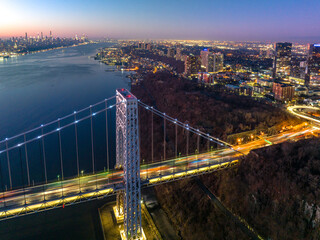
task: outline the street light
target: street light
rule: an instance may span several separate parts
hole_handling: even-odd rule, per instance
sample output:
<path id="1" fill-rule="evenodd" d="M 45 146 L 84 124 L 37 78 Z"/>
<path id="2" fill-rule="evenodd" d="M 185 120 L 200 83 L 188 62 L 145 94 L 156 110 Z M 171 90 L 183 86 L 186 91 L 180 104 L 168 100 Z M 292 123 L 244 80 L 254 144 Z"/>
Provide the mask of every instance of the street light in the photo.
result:
<path id="1" fill-rule="evenodd" d="M 61 175 L 57 175 L 57 178 L 59 182 L 60 176 Z"/>
<path id="2" fill-rule="evenodd" d="M 81 170 L 81 174 L 83 177 L 84 170 Z"/>

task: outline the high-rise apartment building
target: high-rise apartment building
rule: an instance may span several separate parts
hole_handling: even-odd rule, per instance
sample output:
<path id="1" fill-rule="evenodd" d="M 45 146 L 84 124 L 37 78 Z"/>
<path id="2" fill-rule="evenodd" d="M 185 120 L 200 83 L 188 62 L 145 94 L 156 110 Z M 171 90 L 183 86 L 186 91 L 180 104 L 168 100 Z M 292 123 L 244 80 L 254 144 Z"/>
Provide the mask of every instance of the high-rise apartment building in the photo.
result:
<path id="1" fill-rule="evenodd" d="M 176 51 L 176 55 L 175 56 L 176 60 L 182 61 L 181 60 L 181 56 L 182 58 L 181 52 L 181 48 L 177 48 Z"/>
<path id="2" fill-rule="evenodd" d="M 150 43 L 139 42 L 138 44 L 138 48 L 141 49 L 147 50 L 151 50 L 152 47 Z"/>
<path id="3" fill-rule="evenodd" d="M 149 52 L 152 48 L 151 44 L 150 43 L 146 43 L 145 46 L 145 50 L 149 50 Z"/>
<path id="4" fill-rule="evenodd" d="M 286 84 L 279 82 L 274 82 L 273 85 L 273 92 L 275 96 L 275 99 L 279 101 L 289 101 L 293 99 L 295 91 L 295 89 L 293 85 Z"/>
<path id="5" fill-rule="evenodd" d="M 307 62 L 306 75 L 306 79 L 307 85 L 312 86 L 319 86 L 320 84 L 320 44 L 311 44 L 309 47 L 309 52 Z"/>
<path id="6" fill-rule="evenodd" d="M 199 56 L 190 55 L 186 57 L 185 64 L 185 74 L 189 76 L 194 74 L 198 74 L 200 72 L 201 68 L 201 61 Z"/>
<path id="7" fill-rule="evenodd" d="M 224 62 L 223 54 L 221 53 L 215 53 L 211 52 L 207 49 L 205 49 L 200 53 L 201 59 L 201 64 L 205 69 L 206 72 L 218 72 L 223 70 L 223 60 Z"/>
<path id="8" fill-rule="evenodd" d="M 173 58 L 175 55 L 175 49 L 173 48 L 168 48 L 167 57 Z"/>
<path id="9" fill-rule="evenodd" d="M 284 42 L 286 43 L 276 43 L 275 46 L 275 51 L 276 49 L 273 67 L 274 69 L 274 77 L 278 76 L 283 77 L 285 77 L 290 76 L 291 68 L 291 59 L 292 55 L 291 53 L 292 47 L 292 43 Z"/>

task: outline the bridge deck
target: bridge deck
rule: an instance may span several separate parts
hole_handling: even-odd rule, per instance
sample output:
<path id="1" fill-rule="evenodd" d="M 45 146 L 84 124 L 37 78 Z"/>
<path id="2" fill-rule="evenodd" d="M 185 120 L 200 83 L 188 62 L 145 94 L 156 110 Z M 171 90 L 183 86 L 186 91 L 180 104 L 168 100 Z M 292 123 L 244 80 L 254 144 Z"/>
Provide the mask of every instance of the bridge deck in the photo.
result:
<path id="1" fill-rule="evenodd" d="M 21 215 L 42 211 L 93 199 L 100 198 L 111 195 L 124 188 L 122 178 L 123 173 L 120 169 L 114 171 L 101 173 L 42 185 L 4 192 L 0 193 L 0 219 L 5 219 Z M 206 153 L 159 162 L 151 164 L 142 165 L 140 173 L 142 186 L 150 186 L 177 180 L 183 178 L 215 171 L 231 167 L 237 164 L 241 154 L 230 149 L 222 149 L 212 152 Z M 283 142 L 289 139 L 298 140 L 301 138 L 312 136 L 313 131 L 319 131 L 319 129 L 311 126 L 307 126 L 300 129 L 296 129 L 266 138 L 270 142 L 274 144 Z M 264 139 L 260 139 L 249 143 L 240 145 L 235 149 L 247 155 L 251 150 L 268 145 Z"/>

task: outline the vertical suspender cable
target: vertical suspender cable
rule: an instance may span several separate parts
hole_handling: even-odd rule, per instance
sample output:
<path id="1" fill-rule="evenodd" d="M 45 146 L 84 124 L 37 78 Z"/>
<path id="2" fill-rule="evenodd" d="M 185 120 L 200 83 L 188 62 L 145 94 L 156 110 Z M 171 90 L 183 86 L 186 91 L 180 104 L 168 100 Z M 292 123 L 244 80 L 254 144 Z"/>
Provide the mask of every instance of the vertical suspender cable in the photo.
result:
<path id="1" fill-rule="evenodd" d="M 200 136 L 201 135 L 197 134 L 197 154 L 201 153 L 200 152 Z"/>
<path id="2" fill-rule="evenodd" d="M 0 172 L 1 184 L 2 192 L 3 198 L 2 196 L 3 201 L 3 205 L 6 210 L 6 198 L 4 188 L 3 176 L 2 171 L 1 162 L 1 158 L 0 160 Z M 7 212 L 5 209 L 5 214 L 7 217 Z"/>
<path id="3" fill-rule="evenodd" d="M 186 154 L 188 157 L 189 149 L 189 132 L 187 129 L 187 141 L 186 146 L 187 144 L 186 150 Z"/>
<path id="4" fill-rule="evenodd" d="M 164 156 L 164 162 L 166 159 L 166 120 L 164 117 L 164 154 L 163 152 Z"/>
<path id="5" fill-rule="evenodd" d="M 12 183 L 11 172 L 10 161 L 8 147 L 8 140 L 6 140 L 6 150 L 7 158 L 8 170 L 10 185 L 10 189 L 12 189 Z"/>
<path id="6" fill-rule="evenodd" d="M 153 124 L 153 111 L 151 111 L 152 115 L 151 126 L 151 159 L 153 164 L 154 152 L 153 146 L 154 142 L 154 138 L 153 127 L 154 129 Z"/>
<path id="7" fill-rule="evenodd" d="M 41 146 L 42 144 L 41 145 L 42 140 L 41 143 L 39 140 L 39 150 L 40 158 L 40 162 L 44 163 L 44 161 L 41 161 L 43 156 L 45 155 L 43 151 L 43 147 Z M 45 184 L 41 185 L 43 186 L 43 191 L 44 201 L 46 201 L 45 195 L 46 197 L 45 192 Z M 44 178 L 44 172 L 42 173 L 43 175 Z"/>
<path id="8" fill-rule="evenodd" d="M 60 119 L 58 122 L 58 131 L 59 147 L 60 160 L 61 168 L 61 180 L 64 180 L 64 176 L 63 163 L 62 149 L 61 140 L 60 124 Z"/>
<path id="9" fill-rule="evenodd" d="M 178 157 L 177 148 L 178 142 L 177 129 L 177 125 L 175 122 L 175 157 L 177 158 Z"/>
<path id="10" fill-rule="evenodd" d="M 43 132 L 44 134 L 43 130 L 43 126 L 41 130 L 42 138 L 42 144 L 43 158 L 44 168 L 45 180 L 46 185 L 47 183 L 47 172 L 46 161 L 45 146 L 44 139 Z"/>
<path id="11" fill-rule="evenodd" d="M 30 176 L 29 171 L 28 156 L 27 147 L 27 143 L 26 143 L 25 144 L 25 154 L 26 166 L 27 172 L 28 186 L 30 186 Z M 26 134 L 24 134 L 24 141 L 26 142 L 26 138 Z"/>
<path id="12" fill-rule="evenodd" d="M 107 156 L 107 169 L 108 173 L 110 169 L 109 158 L 109 145 L 108 130 L 108 104 L 106 99 L 105 101 L 106 117 L 105 115 L 106 119 L 106 146 L 107 154 L 106 152 Z"/>
<path id="13" fill-rule="evenodd" d="M 22 161 L 22 157 L 21 148 L 19 148 L 20 163 L 21 173 L 22 184 L 24 196 L 24 201 L 25 205 L 27 204 L 26 200 L 25 189 L 24 177 L 23 170 Z"/>
<path id="14" fill-rule="evenodd" d="M 94 149 L 93 134 L 93 125 L 92 112 L 92 108 L 90 105 L 90 114 L 91 130 L 91 142 L 92 158 L 92 162 L 93 174 L 95 173 L 95 169 L 94 158 Z"/>
<path id="15" fill-rule="evenodd" d="M 79 178 L 80 176 L 80 172 L 79 167 L 80 169 L 79 162 L 79 155 L 78 142 L 78 138 L 77 123 L 77 117 L 75 112 L 74 116 L 75 124 L 74 123 L 75 129 L 75 136 L 76 150 L 76 154 L 77 168 L 77 172 Z"/>
<path id="16" fill-rule="evenodd" d="M 59 155 L 60 159 L 61 171 L 61 179 L 60 184 L 61 182 L 61 188 L 62 198 L 64 198 L 63 187 L 63 183 L 62 183 L 64 178 L 63 163 L 62 149 L 61 140 L 60 125 L 60 120 L 59 118 L 58 125 L 58 132 L 59 148 Z"/>

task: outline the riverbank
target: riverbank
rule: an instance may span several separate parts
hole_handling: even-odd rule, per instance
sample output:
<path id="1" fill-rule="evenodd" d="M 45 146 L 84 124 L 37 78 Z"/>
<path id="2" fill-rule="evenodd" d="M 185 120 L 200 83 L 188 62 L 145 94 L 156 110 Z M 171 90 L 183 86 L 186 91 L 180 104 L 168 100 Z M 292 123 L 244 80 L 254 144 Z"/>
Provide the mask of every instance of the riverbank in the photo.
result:
<path id="1" fill-rule="evenodd" d="M 68 46 L 63 46 L 52 48 L 43 49 L 35 51 L 26 52 L 20 53 L 8 53 L 1 55 L 0 56 L 0 61 L 2 56 L 3 57 L 2 60 L 14 57 L 22 56 L 26 55 L 39 53 L 44 52 L 46 52 L 54 50 L 62 49 L 75 47 L 90 44 L 94 44 L 89 42 L 83 42 L 85 43 L 81 43 Z"/>

